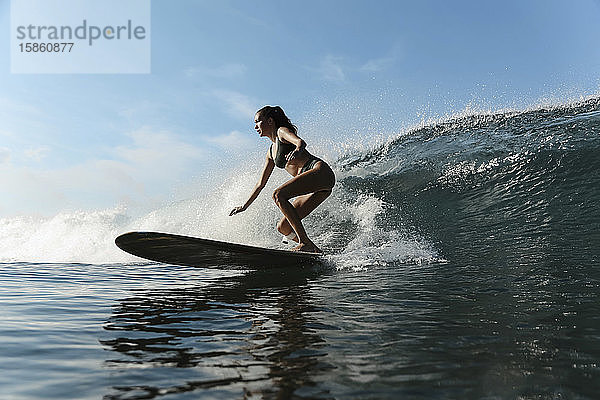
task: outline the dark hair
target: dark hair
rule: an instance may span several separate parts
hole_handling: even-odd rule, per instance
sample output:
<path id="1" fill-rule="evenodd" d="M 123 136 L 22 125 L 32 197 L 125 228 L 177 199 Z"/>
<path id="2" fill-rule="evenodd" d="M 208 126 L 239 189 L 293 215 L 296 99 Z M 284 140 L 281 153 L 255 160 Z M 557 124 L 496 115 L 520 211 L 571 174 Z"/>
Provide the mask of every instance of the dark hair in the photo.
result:
<path id="1" fill-rule="evenodd" d="M 275 121 L 276 128 L 285 127 L 291 130 L 292 132 L 297 133 L 297 128 L 285 114 L 283 110 L 280 106 L 271 106 L 267 105 L 257 111 L 257 114 L 266 119 L 270 117 Z"/>

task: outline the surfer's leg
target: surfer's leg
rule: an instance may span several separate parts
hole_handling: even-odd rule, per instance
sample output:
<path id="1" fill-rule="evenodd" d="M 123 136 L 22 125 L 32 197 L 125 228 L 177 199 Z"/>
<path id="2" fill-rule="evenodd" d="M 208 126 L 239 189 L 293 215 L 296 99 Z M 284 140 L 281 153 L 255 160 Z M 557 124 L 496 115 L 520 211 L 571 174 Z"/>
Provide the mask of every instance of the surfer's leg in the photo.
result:
<path id="1" fill-rule="evenodd" d="M 331 193 L 331 189 L 329 189 L 297 197 L 294 201 L 293 205 L 297 212 L 300 219 L 302 220 L 307 216 L 326 199 L 328 198 Z M 291 234 L 294 230 L 284 215 L 277 223 L 277 228 L 280 233 L 286 236 Z M 298 241 L 297 235 L 293 240 Z"/>
<path id="2" fill-rule="evenodd" d="M 296 209 L 289 201 L 291 198 L 316 192 L 323 191 L 330 191 L 335 183 L 335 176 L 329 166 L 325 163 L 321 161 L 312 169 L 296 176 L 276 189 L 273 194 L 273 199 L 284 215 L 286 219 L 296 233 L 300 244 L 296 249 L 310 251 L 320 251 L 316 245 L 309 239 L 302 224 L 300 215 Z"/>

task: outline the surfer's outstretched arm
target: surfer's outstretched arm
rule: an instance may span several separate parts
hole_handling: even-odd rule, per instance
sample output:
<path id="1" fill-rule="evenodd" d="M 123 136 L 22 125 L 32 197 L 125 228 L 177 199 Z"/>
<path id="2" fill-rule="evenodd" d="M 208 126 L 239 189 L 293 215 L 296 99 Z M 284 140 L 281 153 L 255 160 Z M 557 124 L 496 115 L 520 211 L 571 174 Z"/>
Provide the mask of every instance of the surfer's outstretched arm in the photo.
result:
<path id="1" fill-rule="evenodd" d="M 265 186 L 273 171 L 275 165 L 273 160 L 268 153 L 266 159 L 259 181 L 255 186 L 249 198 L 244 205 L 236 207 L 231 211 L 229 215 L 232 216 L 240 212 L 244 211 L 250 206 L 260 193 Z"/>

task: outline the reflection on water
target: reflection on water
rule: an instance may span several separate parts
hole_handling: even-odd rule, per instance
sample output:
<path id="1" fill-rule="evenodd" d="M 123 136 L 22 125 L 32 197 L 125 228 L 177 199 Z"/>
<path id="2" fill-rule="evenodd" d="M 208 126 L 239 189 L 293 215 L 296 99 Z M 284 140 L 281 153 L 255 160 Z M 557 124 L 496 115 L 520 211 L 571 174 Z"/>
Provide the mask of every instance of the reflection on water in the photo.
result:
<path id="1" fill-rule="evenodd" d="M 201 388 L 203 396 L 220 396 L 244 393 L 245 397 L 259 394 L 263 397 L 276 398 L 290 398 L 294 392 L 312 396 L 327 397 L 325 393 L 311 392 L 314 375 L 333 367 L 323 361 L 322 339 L 315 332 L 318 323 L 311 320 L 309 314 L 318 311 L 311 301 L 306 283 L 316 272 L 298 269 L 296 270 L 255 272 L 219 280 L 206 287 L 191 287 L 162 290 L 137 290 L 134 296 L 122 299 L 103 329 L 114 333 L 114 339 L 103 340 L 102 344 L 114 352 L 107 359 L 107 366 L 120 372 L 119 382 L 130 382 L 113 388 L 107 399 L 152 398 L 168 394 L 192 392 Z"/>
<path id="2" fill-rule="evenodd" d="M 187 286 L 185 280 L 178 281 L 184 288 L 132 290 L 132 296 L 120 300 L 103 329 L 110 334 L 101 341 L 107 352 L 105 365 L 114 378 L 105 399 L 147 399 L 173 395 L 178 399 L 195 398 L 400 398 L 423 399 L 435 398 L 496 399 L 512 398 L 535 399 L 572 398 L 593 399 L 600 389 L 597 340 L 599 329 L 598 274 L 575 264 L 540 265 L 526 269 L 516 264 L 495 273 L 481 265 L 427 264 L 390 266 L 361 272 L 337 271 L 272 270 L 203 281 Z"/>
<path id="3" fill-rule="evenodd" d="M 247 273 L 140 264 L 132 265 L 22 264 L 0 265 L 0 346 L 0 399 L 170 399 L 225 398 L 464 399 L 597 399 L 600 392 L 600 273 L 594 263 L 560 260 L 529 265 L 512 263 L 506 266 L 458 263 L 378 266 L 360 271 L 275 270 Z"/>

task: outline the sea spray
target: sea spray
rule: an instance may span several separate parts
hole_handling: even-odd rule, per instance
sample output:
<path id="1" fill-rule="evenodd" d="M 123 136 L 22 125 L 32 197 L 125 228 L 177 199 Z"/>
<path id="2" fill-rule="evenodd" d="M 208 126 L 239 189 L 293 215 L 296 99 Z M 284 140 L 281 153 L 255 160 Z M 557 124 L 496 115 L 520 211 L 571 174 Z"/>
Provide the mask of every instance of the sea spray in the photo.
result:
<path id="1" fill-rule="evenodd" d="M 395 134 L 376 145 L 345 150 L 337 159 L 328 159 L 338 179 L 333 194 L 305 220 L 306 231 L 326 251 L 337 268 L 362 268 L 399 263 L 413 263 L 461 259 L 465 262 L 495 260 L 502 263 L 547 257 L 588 260 L 598 256 L 593 243 L 599 242 L 600 220 L 598 209 L 600 180 L 597 154 L 600 147 L 600 98 L 591 98 L 579 103 L 527 110 L 457 116 Z M 114 238 L 121 233 L 133 230 L 153 230 L 270 247 L 282 247 L 275 225 L 281 214 L 271 199 L 272 190 L 289 178 L 285 171 L 275 170 L 267 186 L 248 210 L 233 217 L 228 216 L 232 208 L 245 202 L 259 177 L 260 165 L 230 168 L 220 183 L 181 199 L 147 211 L 135 213 L 123 206 L 102 210 L 61 213 L 49 218 L 19 217 L 0 220 L 0 261 L 105 263 L 140 261 L 115 248 Z M 310 143 L 315 154 L 326 154 L 327 138 Z"/>
<path id="2" fill-rule="evenodd" d="M 122 254 L 114 247 L 113 240 L 117 234 L 128 227 L 130 220 L 122 206 L 116 208 L 98 211 L 82 211 L 66 213 L 60 213 L 50 218 L 38 217 L 17 217 L 0 220 L 0 261 L 5 262 L 21 261 L 26 262 L 92 262 L 96 263 L 111 262 L 120 262 L 130 260 L 129 256 Z"/>

